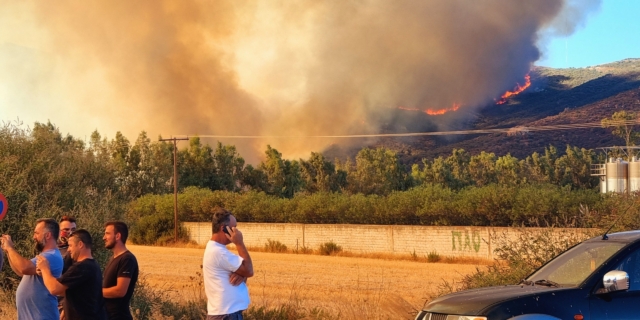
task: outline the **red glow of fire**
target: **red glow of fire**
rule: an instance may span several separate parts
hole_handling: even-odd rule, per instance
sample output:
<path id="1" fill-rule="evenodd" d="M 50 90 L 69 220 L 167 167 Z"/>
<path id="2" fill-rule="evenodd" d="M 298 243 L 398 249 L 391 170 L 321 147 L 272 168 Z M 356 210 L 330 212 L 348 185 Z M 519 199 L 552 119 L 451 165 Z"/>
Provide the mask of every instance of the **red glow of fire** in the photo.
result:
<path id="1" fill-rule="evenodd" d="M 424 111 L 426 113 L 430 115 L 441 115 L 451 111 L 456 111 L 459 109 L 460 105 L 461 104 L 453 103 L 452 107 L 448 108 L 440 109 L 433 110 L 435 109 L 428 109 Z"/>
<path id="2" fill-rule="evenodd" d="M 408 108 L 400 106 L 396 108 L 403 110 L 410 111 L 424 112 L 423 113 L 430 115 L 441 115 L 451 111 L 457 111 L 460 107 L 461 105 L 457 103 L 453 103 L 452 107 L 440 109 L 432 109 L 422 110 L 415 108 Z"/>
<path id="3" fill-rule="evenodd" d="M 520 93 L 526 89 L 531 85 L 530 76 L 528 73 L 524 78 L 525 78 L 525 84 L 521 86 L 522 85 L 518 84 L 514 91 L 508 91 L 503 94 L 500 99 L 495 103 L 498 104 L 502 104 L 506 103 L 506 99 L 510 97 L 514 96 Z"/>

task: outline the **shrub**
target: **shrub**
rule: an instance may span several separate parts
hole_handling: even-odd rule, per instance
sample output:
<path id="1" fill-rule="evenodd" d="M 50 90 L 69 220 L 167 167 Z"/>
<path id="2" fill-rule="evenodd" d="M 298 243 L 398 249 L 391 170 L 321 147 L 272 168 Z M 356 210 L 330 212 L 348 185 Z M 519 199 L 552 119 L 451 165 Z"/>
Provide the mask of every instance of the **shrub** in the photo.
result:
<path id="1" fill-rule="evenodd" d="M 299 254 L 311 254 L 313 253 L 313 249 L 310 248 L 305 246 L 304 246 L 294 249 L 293 250 L 294 253 Z"/>
<path id="2" fill-rule="evenodd" d="M 131 231 L 131 239 L 134 243 L 146 245 L 157 244 L 165 244 L 173 242 L 174 236 L 174 217 L 159 213 L 143 217 L 134 225 Z M 178 239 L 181 241 L 188 241 L 189 239 L 186 229 L 182 226 L 179 226 L 178 231 Z"/>
<path id="3" fill-rule="evenodd" d="M 433 263 L 441 261 L 441 256 L 435 251 L 431 251 L 433 252 L 429 252 L 427 256 L 427 261 Z"/>
<path id="4" fill-rule="evenodd" d="M 419 257 L 418 256 L 414 248 L 413 252 L 410 252 L 409 254 L 412 259 L 413 260 L 417 261 Z"/>
<path id="5" fill-rule="evenodd" d="M 267 239 L 267 243 L 265 245 L 265 250 L 269 252 L 273 252 L 277 253 L 286 252 L 287 250 L 287 246 L 276 240 Z"/>
<path id="6" fill-rule="evenodd" d="M 319 249 L 319 253 L 322 255 L 330 255 L 338 253 L 342 251 L 342 247 L 338 245 L 332 241 L 331 241 L 320 245 Z"/>

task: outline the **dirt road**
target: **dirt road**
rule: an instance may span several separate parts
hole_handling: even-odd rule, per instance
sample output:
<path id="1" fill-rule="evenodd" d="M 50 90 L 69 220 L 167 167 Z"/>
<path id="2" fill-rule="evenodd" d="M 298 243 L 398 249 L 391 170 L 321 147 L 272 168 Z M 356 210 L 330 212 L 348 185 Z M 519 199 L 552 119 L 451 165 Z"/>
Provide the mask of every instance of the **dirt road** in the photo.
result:
<path id="1" fill-rule="evenodd" d="M 310 310 L 316 308 L 332 312 L 348 318 L 366 315 L 375 315 L 376 320 L 382 314 L 392 318 L 411 318 L 414 313 L 444 280 L 455 281 L 474 271 L 476 266 L 463 264 L 425 263 L 407 261 L 295 254 L 251 252 L 254 265 L 255 276 L 248 281 L 252 305 L 276 306 L 288 303 Z M 129 249 L 137 256 L 141 272 L 148 283 L 156 288 L 163 288 L 176 299 L 196 299 L 203 295 L 200 274 L 204 249 L 136 246 L 130 245 Z"/>

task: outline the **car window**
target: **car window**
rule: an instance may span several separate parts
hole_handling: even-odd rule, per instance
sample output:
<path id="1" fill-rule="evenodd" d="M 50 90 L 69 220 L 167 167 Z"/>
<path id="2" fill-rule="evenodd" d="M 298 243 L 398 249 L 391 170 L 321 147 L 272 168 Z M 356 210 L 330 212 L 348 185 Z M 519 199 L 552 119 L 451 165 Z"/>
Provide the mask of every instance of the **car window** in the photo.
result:
<path id="1" fill-rule="evenodd" d="M 544 280 L 549 280 L 564 286 L 576 286 L 586 279 L 590 274 L 624 246 L 624 243 L 608 242 L 586 242 L 576 246 L 562 254 L 540 269 L 527 279 L 531 281 Z"/>
<path id="2" fill-rule="evenodd" d="M 625 271 L 629 276 L 629 291 L 635 291 L 640 290 L 640 250 L 636 250 L 627 257 L 619 264 L 613 269 L 616 270 Z"/>

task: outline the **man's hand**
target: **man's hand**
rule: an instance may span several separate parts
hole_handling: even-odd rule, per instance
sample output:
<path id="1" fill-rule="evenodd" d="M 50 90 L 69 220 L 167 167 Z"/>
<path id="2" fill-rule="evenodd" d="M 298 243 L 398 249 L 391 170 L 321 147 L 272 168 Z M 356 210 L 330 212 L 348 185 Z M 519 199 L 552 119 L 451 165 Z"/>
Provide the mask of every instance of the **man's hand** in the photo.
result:
<path id="1" fill-rule="evenodd" d="M 226 235 L 229 240 L 236 245 L 240 245 L 243 244 L 243 236 L 241 232 L 235 227 L 225 226 L 229 232 L 230 233 Z"/>
<path id="2" fill-rule="evenodd" d="M 235 273 L 231 273 L 229 279 L 230 284 L 234 286 L 237 286 L 245 282 L 247 278 L 239 275 Z"/>
<path id="3" fill-rule="evenodd" d="M 1 239 L 1 245 L 3 250 L 6 251 L 14 248 L 14 244 L 12 240 L 10 235 L 4 234 L 0 237 Z"/>
<path id="4" fill-rule="evenodd" d="M 46 270 L 49 271 L 50 269 L 49 261 L 44 257 L 42 255 L 38 255 L 36 258 L 37 260 L 36 265 L 37 271 L 36 271 L 40 276 L 42 270 Z"/>

